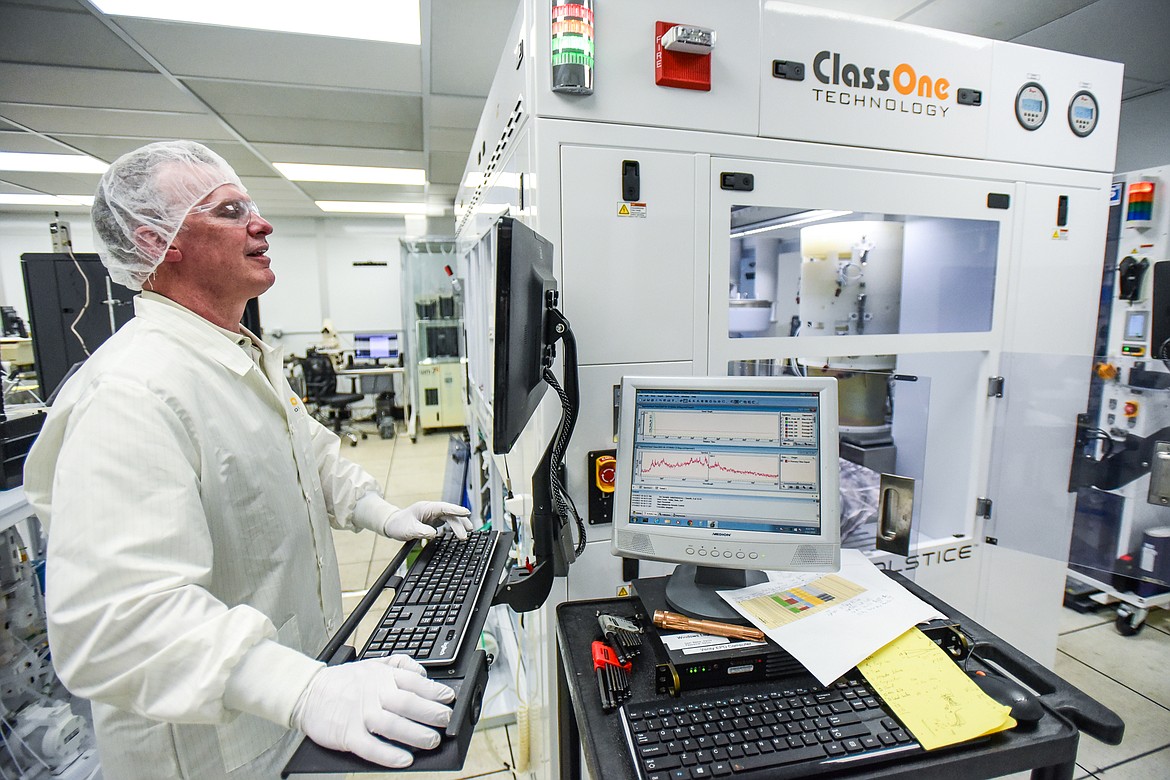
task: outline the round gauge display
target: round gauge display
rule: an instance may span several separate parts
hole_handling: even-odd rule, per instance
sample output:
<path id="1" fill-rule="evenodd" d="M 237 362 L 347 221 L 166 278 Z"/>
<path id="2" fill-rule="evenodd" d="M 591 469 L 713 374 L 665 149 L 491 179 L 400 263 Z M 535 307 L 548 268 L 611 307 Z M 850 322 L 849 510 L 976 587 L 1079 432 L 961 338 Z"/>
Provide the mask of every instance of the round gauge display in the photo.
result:
<path id="1" fill-rule="evenodd" d="M 1092 133 L 1098 123 L 1099 109 L 1097 99 L 1089 92 L 1083 90 L 1075 94 L 1069 105 L 1068 112 L 1068 119 L 1069 125 L 1074 134 L 1080 137 L 1085 137 Z"/>
<path id="2" fill-rule="evenodd" d="M 1048 111 L 1048 98 L 1046 92 L 1038 83 L 1030 82 L 1021 87 L 1016 97 L 1015 106 L 1015 112 L 1018 121 L 1023 128 L 1030 131 L 1038 129 L 1046 119 Z"/>

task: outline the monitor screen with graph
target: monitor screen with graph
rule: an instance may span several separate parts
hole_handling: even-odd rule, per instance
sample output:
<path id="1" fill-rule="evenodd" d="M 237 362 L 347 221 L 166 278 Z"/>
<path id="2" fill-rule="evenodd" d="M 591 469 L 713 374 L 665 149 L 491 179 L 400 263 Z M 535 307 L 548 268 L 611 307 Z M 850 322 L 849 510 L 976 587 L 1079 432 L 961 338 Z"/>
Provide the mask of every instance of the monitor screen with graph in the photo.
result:
<path id="1" fill-rule="evenodd" d="M 380 333 L 354 333 L 354 361 L 371 362 L 392 362 L 397 360 L 399 356 L 399 334 L 395 332 L 384 332 Z"/>
<path id="2" fill-rule="evenodd" d="M 625 377 L 622 382 L 612 551 L 615 555 L 679 563 L 666 592 L 671 606 L 696 618 L 739 619 L 714 591 L 763 581 L 763 570 L 834 571 L 839 567 L 840 541 L 837 393 L 835 379 L 818 377 L 699 377 L 677 378 Z"/>

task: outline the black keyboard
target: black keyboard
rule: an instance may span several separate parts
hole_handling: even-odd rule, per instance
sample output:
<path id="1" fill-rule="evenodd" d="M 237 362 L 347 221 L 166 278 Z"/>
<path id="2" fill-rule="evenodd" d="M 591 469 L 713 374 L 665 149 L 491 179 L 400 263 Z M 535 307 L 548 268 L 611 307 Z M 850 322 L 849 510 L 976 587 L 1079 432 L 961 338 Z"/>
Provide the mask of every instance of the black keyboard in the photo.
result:
<path id="1" fill-rule="evenodd" d="M 754 694 L 728 698 L 710 690 L 685 693 L 676 699 L 644 703 L 628 703 L 621 708 L 621 717 L 632 756 L 641 780 L 689 780 L 724 777 L 751 780 L 812 776 L 905 756 L 909 752 L 923 752 L 921 747 L 855 671 L 830 687 L 823 687 L 811 678 L 795 683 L 787 681 L 764 682 Z"/>
<path id="2" fill-rule="evenodd" d="M 472 531 L 465 541 L 445 530 L 423 547 L 395 592 L 394 598 L 360 654 L 361 659 L 396 654 L 407 654 L 423 665 L 446 665 L 455 660 L 464 641 L 476 603 L 484 587 L 500 534 L 490 530 Z"/>

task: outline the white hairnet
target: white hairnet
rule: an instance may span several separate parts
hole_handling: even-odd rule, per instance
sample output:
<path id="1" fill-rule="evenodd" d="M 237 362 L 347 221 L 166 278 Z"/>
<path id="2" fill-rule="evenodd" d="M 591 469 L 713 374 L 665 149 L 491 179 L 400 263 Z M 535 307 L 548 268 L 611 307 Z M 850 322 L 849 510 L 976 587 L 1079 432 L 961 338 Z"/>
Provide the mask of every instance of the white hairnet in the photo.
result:
<path id="1" fill-rule="evenodd" d="M 113 281 L 138 291 L 158 266 L 190 210 L 216 188 L 228 183 L 245 190 L 234 170 L 217 154 L 199 143 L 179 140 L 153 143 L 123 155 L 112 164 L 100 180 L 91 214 L 96 236 L 99 254 Z M 138 228 L 149 228 L 141 236 Z"/>

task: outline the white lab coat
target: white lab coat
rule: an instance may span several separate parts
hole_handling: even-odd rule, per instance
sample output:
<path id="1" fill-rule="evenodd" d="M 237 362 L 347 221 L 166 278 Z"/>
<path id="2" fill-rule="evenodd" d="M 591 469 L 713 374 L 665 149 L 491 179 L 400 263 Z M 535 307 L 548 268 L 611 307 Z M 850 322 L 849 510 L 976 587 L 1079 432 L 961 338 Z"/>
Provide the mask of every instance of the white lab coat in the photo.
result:
<path id="1" fill-rule="evenodd" d="M 266 637 L 288 648 L 256 687 L 268 710 L 285 719 L 318 665 L 313 659 L 342 621 L 339 574 L 329 526 L 354 527 L 354 504 L 379 487 L 370 475 L 341 457 L 338 437 L 311 418 L 283 376 L 280 351 L 263 345 L 265 376 L 247 354 L 213 325 L 183 308 L 141 296 L 135 299 L 136 317 L 98 349 L 62 389 L 26 462 L 24 490 L 48 531 L 46 598 L 50 645 L 56 671 L 72 693 L 91 699 L 105 779 L 275 777 L 300 737 L 283 726 L 223 707 L 225 681 L 243 654 Z"/>

